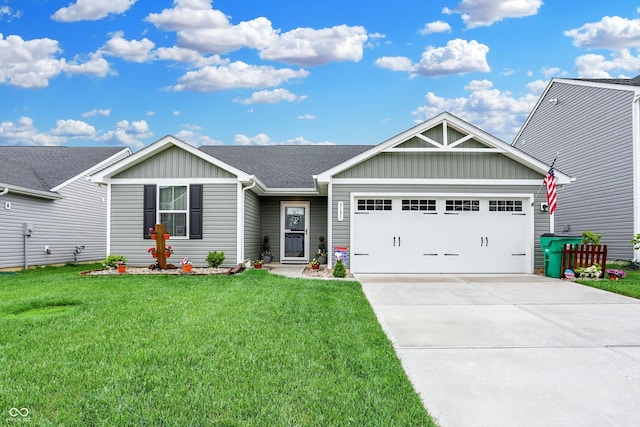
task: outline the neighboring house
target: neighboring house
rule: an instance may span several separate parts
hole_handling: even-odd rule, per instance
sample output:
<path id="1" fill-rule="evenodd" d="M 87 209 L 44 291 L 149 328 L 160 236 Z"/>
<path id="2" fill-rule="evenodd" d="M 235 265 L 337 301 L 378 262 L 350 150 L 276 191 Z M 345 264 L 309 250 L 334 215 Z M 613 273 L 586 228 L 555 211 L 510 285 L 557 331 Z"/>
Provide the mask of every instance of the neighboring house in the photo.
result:
<path id="1" fill-rule="evenodd" d="M 608 258 L 632 259 L 635 253 L 629 241 L 640 229 L 640 76 L 630 79 L 552 79 L 514 140 L 513 145 L 545 163 L 551 163 L 558 154 L 555 166 L 576 179 L 575 183 L 558 191 L 558 205 L 555 215 L 555 231 L 579 235 L 586 229 L 603 235 L 602 243 L 608 245 Z"/>
<path id="2" fill-rule="evenodd" d="M 246 258 L 258 258 L 264 235 L 269 236 L 275 262 L 304 263 L 315 256 L 320 236 L 326 236 L 332 263 L 339 253 L 354 273 L 385 273 L 389 272 L 422 273 L 504 272 L 529 273 L 542 266 L 542 253 L 533 251 L 539 235 L 549 230 L 549 215 L 539 209 L 547 194 L 540 189 L 548 166 L 449 113 L 442 113 L 376 146 L 205 146 L 198 149 L 171 136 L 167 136 L 94 175 L 91 180 L 107 185 L 109 196 L 109 253 L 125 254 L 133 265 L 148 265 L 152 261 L 146 250 L 153 245 L 146 231 L 156 223 L 163 223 L 170 232 L 176 262 L 186 255 L 201 267 L 209 250 L 225 251 L 225 265 L 233 265 Z M 558 171 L 558 185 L 568 184 L 572 179 Z"/>
<path id="3" fill-rule="evenodd" d="M 0 146 L 0 268 L 9 268 L 66 263 L 76 261 L 80 262 L 104 259 L 106 248 L 107 213 L 106 188 L 91 182 L 88 178 L 90 174 L 131 154 L 128 148 L 107 148 L 20 146 Z M 25 240 L 24 225 L 29 224 L 32 231 Z"/>

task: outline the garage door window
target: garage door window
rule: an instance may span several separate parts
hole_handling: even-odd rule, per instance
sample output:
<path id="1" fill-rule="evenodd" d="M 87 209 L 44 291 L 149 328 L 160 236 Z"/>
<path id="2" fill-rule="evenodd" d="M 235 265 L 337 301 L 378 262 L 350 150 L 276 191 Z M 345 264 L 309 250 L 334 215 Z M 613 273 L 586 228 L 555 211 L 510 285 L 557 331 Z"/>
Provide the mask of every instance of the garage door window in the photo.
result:
<path id="1" fill-rule="evenodd" d="M 357 211 L 392 211 L 392 199 L 363 199 L 357 201 Z"/>
<path id="2" fill-rule="evenodd" d="M 418 200 L 402 200 L 402 211 L 436 211 L 436 200 L 424 200 L 426 199 Z"/>
<path id="3" fill-rule="evenodd" d="M 494 212 L 522 212 L 522 201 L 518 200 L 489 200 L 489 211 Z"/>
<path id="4" fill-rule="evenodd" d="M 479 200 L 446 200 L 445 210 L 451 212 L 474 211 L 479 211 L 479 204 L 480 206 Z"/>

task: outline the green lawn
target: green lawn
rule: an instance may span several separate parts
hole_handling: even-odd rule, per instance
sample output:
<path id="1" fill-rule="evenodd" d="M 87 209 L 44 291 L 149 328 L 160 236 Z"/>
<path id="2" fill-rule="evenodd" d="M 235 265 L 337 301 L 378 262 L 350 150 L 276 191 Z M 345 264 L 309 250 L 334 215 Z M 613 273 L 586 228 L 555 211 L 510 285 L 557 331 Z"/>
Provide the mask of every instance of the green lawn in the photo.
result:
<path id="1" fill-rule="evenodd" d="M 577 280 L 578 283 L 616 293 L 640 299 L 640 271 L 636 271 L 625 269 L 621 265 L 612 264 L 607 265 L 607 269 L 621 269 L 625 271 L 627 275 L 626 278 L 614 281 L 608 279 L 598 280 Z M 607 277 L 606 273 L 604 276 Z"/>
<path id="2" fill-rule="evenodd" d="M 410 426 L 435 425 L 420 403 L 358 283 L 283 278 L 255 269 L 236 276 L 78 276 L 78 272 L 99 266 L 84 266 L 41 269 L 0 277 L 0 423 L 11 419 L 9 408 L 28 408 L 28 420 L 34 425 L 92 425 L 341 426 Z"/>

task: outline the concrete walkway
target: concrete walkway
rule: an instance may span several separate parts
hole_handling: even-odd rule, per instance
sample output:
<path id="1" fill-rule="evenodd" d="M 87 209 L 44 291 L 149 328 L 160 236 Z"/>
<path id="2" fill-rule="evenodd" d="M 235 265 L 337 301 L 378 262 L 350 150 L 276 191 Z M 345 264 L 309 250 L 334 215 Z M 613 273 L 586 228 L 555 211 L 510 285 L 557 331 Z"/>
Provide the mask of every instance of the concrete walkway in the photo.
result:
<path id="1" fill-rule="evenodd" d="M 380 322 L 393 344 L 406 372 L 430 413 L 442 427 L 469 426 L 640 426 L 640 301 L 573 283 L 531 275 L 482 276 L 416 275 L 356 275 Z"/>

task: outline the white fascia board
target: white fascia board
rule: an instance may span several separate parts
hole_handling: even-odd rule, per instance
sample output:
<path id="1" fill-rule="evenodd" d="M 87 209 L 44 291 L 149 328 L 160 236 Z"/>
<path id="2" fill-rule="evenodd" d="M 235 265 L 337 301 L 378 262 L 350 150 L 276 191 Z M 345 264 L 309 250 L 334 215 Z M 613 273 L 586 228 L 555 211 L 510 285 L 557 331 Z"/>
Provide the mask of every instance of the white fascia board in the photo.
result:
<path id="1" fill-rule="evenodd" d="M 337 185 L 342 184 L 365 185 L 370 184 L 383 186 L 388 185 L 453 185 L 476 186 L 541 186 L 542 179 L 450 179 L 422 179 L 418 178 L 396 179 L 391 179 L 381 178 L 377 179 L 365 178 L 333 178 L 332 184 Z"/>
<path id="2" fill-rule="evenodd" d="M 235 184 L 239 181 L 235 178 L 199 178 L 196 177 L 192 178 L 120 178 L 110 179 L 108 183 L 115 184 L 141 184 L 176 185 L 203 184 Z"/>
<path id="3" fill-rule="evenodd" d="M 259 194 L 266 196 L 288 196 L 293 195 L 316 196 L 320 195 L 319 191 L 313 188 L 268 188 L 263 191 Z"/>
<path id="4" fill-rule="evenodd" d="M 237 176 L 239 181 L 245 183 L 251 182 L 250 175 L 204 152 L 193 146 L 170 135 L 164 137 L 123 160 L 93 175 L 90 179 L 94 182 L 106 183 L 112 176 L 137 164 L 158 153 L 167 149 L 171 146 L 176 146 L 208 162 Z"/>
<path id="5" fill-rule="evenodd" d="M 0 188 L 4 189 L 8 189 L 10 194 L 17 194 L 29 196 L 39 198 L 50 200 L 55 200 L 65 198 L 61 195 L 56 193 L 45 191 L 31 189 L 23 187 L 0 183 Z"/>
<path id="6" fill-rule="evenodd" d="M 102 169 L 104 165 L 109 163 L 115 158 L 123 154 L 128 153 L 129 157 L 133 152 L 128 147 L 124 149 L 106 159 L 86 170 L 51 189 L 51 191 L 57 191 L 70 184 L 78 179 L 88 175 L 91 175 L 94 171 Z"/>

